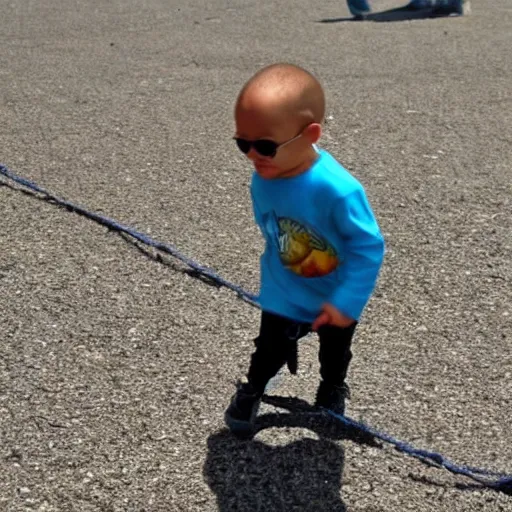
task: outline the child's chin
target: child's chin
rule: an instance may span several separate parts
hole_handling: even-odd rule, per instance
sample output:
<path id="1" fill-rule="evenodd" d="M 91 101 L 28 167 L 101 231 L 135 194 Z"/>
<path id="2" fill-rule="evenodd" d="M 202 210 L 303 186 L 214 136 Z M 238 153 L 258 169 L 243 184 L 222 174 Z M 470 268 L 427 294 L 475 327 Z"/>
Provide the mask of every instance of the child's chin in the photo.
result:
<path id="1" fill-rule="evenodd" d="M 281 170 L 274 167 L 268 166 L 259 166 L 255 169 L 260 176 L 261 177 L 265 179 L 270 179 L 277 178 L 281 175 L 282 171 Z"/>

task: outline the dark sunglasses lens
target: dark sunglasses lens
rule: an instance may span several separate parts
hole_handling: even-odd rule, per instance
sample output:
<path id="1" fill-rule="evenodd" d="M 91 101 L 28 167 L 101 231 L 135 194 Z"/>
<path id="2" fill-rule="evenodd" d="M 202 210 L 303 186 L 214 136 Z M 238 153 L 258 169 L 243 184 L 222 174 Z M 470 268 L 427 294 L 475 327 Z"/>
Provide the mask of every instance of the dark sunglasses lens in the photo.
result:
<path id="1" fill-rule="evenodd" d="M 246 154 L 250 151 L 251 143 L 251 142 L 244 139 L 239 138 L 235 138 L 236 143 L 239 150 L 245 154 Z"/>
<path id="2" fill-rule="evenodd" d="M 254 149 L 261 155 L 267 157 L 272 157 L 276 155 L 278 145 L 274 141 L 261 139 L 263 140 L 258 140 L 253 143 Z"/>

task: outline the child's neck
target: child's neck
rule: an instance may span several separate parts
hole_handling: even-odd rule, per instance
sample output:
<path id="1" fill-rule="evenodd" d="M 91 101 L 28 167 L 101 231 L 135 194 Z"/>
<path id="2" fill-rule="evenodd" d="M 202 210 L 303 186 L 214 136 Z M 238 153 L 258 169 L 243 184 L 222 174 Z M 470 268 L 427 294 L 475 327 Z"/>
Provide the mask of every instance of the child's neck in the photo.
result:
<path id="1" fill-rule="evenodd" d="M 319 157 L 319 154 L 316 149 L 312 146 L 301 163 L 295 167 L 291 169 L 280 175 L 280 178 L 288 178 L 297 176 L 309 170 L 315 162 Z"/>

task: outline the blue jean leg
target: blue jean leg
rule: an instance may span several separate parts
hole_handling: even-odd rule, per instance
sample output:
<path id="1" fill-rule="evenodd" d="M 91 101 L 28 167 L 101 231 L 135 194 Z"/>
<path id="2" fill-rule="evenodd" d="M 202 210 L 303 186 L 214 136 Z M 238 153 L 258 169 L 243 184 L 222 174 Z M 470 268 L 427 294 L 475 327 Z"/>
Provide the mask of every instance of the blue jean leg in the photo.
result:
<path id="1" fill-rule="evenodd" d="M 372 10 L 367 0 L 347 0 L 347 5 L 351 14 L 354 16 L 360 16 L 368 13 Z"/>

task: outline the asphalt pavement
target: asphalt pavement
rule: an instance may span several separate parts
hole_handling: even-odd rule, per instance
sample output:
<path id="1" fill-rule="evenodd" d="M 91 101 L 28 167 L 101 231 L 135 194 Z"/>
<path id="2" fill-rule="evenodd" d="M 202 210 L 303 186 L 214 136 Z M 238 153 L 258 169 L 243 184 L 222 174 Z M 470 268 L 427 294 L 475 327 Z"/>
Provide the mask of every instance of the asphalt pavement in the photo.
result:
<path id="1" fill-rule="evenodd" d="M 233 146 L 233 104 L 240 87 L 260 67 L 278 61 L 293 62 L 314 71 L 325 87 L 328 104 L 323 145 L 365 185 L 387 243 L 387 255 L 379 284 L 358 331 L 349 379 L 353 394 L 346 414 L 418 447 L 442 453 L 456 463 L 512 473 L 512 57 L 512 3 L 508 0 L 474 0 L 470 17 L 438 17 L 379 14 L 364 22 L 351 22 L 344 1 L 267 0 L 0 0 L 0 163 L 61 196 L 176 246 L 180 251 L 250 291 L 257 291 L 262 240 L 253 222 L 248 187 L 252 169 Z M 182 511 L 441 512 L 512 511 L 512 496 L 472 485 L 472 481 L 400 454 L 389 446 L 356 436 L 334 422 L 308 416 L 302 409 L 313 400 L 318 380 L 317 340 L 311 335 L 301 343 L 298 376 L 286 375 L 260 413 L 259 432 L 251 443 L 234 440 L 223 428 L 223 414 L 238 378 L 245 372 L 258 328 L 258 310 L 237 298 L 235 294 L 195 278 L 169 256 L 163 257 L 95 223 L 41 199 L 0 176 L 0 510 L 61 512 Z M 383 0 L 373 3 L 379 13 L 404 4 Z"/>

